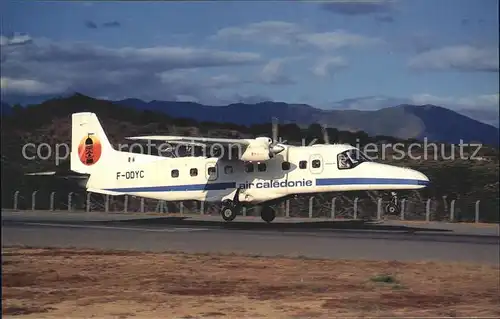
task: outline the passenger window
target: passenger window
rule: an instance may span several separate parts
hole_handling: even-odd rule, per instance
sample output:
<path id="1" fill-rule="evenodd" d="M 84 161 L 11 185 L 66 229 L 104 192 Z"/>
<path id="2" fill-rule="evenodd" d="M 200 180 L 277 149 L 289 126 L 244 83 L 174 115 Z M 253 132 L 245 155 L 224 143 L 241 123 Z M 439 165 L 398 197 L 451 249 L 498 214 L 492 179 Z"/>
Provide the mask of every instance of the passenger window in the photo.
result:
<path id="1" fill-rule="evenodd" d="M 195 168 L 191 168 L 190 171 L 190 176 L 194 176 L 193 177 L 198 175 L 198 170 Z"/>
<path id="2" fill-rule="evenodd" d="M 231 166 L 225 166 L 225 174 L 232 174 L 233 172 L 233 167 Z"/>
<path id="3" fill-rule="evenodd" d="M 171 171 L 171 177 L 176 178 L 179 176 L 179 171 L 176 169 L 175 169 Z"/>
<path id="4" fill-rule="evenodd" d="M 306 169 L 307 167 L 307 161 L 300 161 L 299 164 L 299 168 L 302 169 Z"/>
<path id="5" fill-rule="evenodd" d="M 254 167 L 253 163 L 247 163 L 245 166 L 245 172 L 250 173 L 254 171 Z"/>
<path id="6" fill-rule="evenodd" d="M 208 181 L 213 181 L 217 179 L 218 177 L 218 171 L 217 166 L 211 166 L 207 168 L 207 177 Z"/>
<path id="7" fill-rule="evenodd" d="M 288 162 L 282 162 L 282 170 L 286 171 L 290 169 L 290 163 Z"/>
<path id="8" fill-rule="evenodd" d="M 213 176 L 216 174 L 216 170 L 215 167 L 209 167 L 208 170 L 208 175 L 212 177 Z"/>
<path id="9" fill-rule="evenodd" d="M 322 165 L 321 164 L 320 160 L 316 160 L 318 159 L 312 161 L 312 167 L 314 168 L 318 168 Z"/>
<path id="10" fill-rule="evenodd" d="M 262 172 L 266 171 L 266 164 L 264 163 L 259 163 L 258 165 L 258 169 L 261 173 Z"/>

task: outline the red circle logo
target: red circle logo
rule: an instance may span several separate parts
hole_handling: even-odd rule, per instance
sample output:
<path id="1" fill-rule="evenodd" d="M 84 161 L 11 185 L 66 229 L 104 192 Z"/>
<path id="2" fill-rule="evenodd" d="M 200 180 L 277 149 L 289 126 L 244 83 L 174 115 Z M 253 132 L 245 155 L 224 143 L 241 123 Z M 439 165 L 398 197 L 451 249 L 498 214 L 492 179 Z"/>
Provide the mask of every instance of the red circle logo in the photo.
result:
<path id="1" fill-rule="evenodd" d="M 96 163 L 100 159 L 101 155 L 102 147 L 100 141 L 94 136 L 89 134 L 89 135 L 83 138 L 82 139 L 78 147 L 78 154 L 81 162 L 85 165 L 90 166 Z"/>

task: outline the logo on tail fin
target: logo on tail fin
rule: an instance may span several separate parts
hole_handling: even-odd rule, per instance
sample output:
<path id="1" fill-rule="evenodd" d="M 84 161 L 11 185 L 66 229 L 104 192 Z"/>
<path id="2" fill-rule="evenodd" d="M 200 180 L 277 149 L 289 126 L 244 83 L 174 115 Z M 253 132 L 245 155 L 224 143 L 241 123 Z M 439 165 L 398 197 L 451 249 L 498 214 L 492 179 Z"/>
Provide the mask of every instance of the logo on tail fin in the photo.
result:
<path id="1" fill-rule="evenodd" d="M 89 134 L 80 141 L 78 148 L 78 153 L 80 161 L 85 165 L 89 166 L 94 164 L 98 161 L 101 156 L 102 150 L 102 146 L 98 138 L 92 133 L 87 133 Z"/>

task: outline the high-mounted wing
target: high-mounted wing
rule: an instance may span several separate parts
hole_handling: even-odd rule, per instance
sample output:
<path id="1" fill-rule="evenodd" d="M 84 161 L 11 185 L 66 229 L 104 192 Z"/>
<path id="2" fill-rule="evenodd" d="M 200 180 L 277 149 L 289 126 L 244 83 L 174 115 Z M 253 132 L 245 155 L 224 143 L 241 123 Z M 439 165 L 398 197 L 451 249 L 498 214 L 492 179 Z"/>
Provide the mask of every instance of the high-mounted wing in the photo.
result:
<path id="1" fill-rule="evenodd" d="M 144 136 L 128 137 L 126 138 L 131 140 L 156 141 L 163 141 L 174 144 L 181 144 L 197 146 L 204 146 L 212 144 L 216 144 L 229 145 L 229 144 L 238 145 L 248 146 L 254 139 L 239 139 L 217 138 L 197 137 L 175 136 L 171 136 L 153 135 L 151 136 Z"/>
<path id="2" fill-rule="evenodd" d="M 204 146 L 216 144 L 219 144 L 224 147 L 230 147 L 239 146 L 241 150 L 240 160 L 247 161 L 255 161 L 259 162 L 268 160 L 285 149 L 279 145 L 275 145 L 271 139 L 267 137 L 258 137 L 254 139 L 239 139 L 219 138 L 197 137 L 175 136 L 141 136 L 139 137 L 129 137 L 126 139 L 149 141 L 163 141 L 168 143 L 198 146 Z"/>

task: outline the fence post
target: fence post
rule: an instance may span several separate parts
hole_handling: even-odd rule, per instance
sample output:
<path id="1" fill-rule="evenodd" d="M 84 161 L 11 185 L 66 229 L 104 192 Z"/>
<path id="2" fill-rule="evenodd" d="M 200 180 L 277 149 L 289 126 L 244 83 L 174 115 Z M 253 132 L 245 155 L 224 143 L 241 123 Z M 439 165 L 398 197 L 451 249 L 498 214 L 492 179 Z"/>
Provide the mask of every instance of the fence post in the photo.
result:
<path id="1" fill-rule="evenodd" d="M 336 197 L 334 197 L 332 198 L 331 209 L 331 219 L 335 219 L 336 218 L 335 213 L 336 215 Z"/>
<path id="2" fill-rule="evenodd" d="M 86 205 L 86 211 L 89 212 L 91 211 L 91 192 L 87 192 Z"/>
<path id="3" fill-rule="evenodd" d="M 164 200 L 159 200 L 157 204 L 157 209 L 156 207 L 157 212 L 159 211 L 161 213 L 168 213 L 168 210 L 166 208 L 166 204 Z"/>
<path id="4" fill-rule="evenodd" d="M 447 195 L 443 195 L 442 197 L 443 201 L 444 211 L 446 214 L 448 211 L 448 204 L 446 200 L 447 199 Z"/>
<path id="5" fill-rule="evenodd" d="M 14 193 L 13 204 L 13 208 L 14 210 L 18 210 L 18 203 L 19 193 L 20 193 L 19 191 L 15 191 Z"/>
<path id="6" fill-rule="evenodd" d="M 455 220 L 455 202 L 457 201 L 453 200 L 452 200 L 450 204 L 450 222 L 454 222 Z"/>
<path id="7" fill-rule="evenodd" d="M 124 213 L 127 213 L 128 211 L 128 195 L 125 195 L 124 198 Z"/>
<path id="8" fill-rule="evenodd" d="M 359 198 L 357 196 L 354 200 L 354 205 L 353 209 L 354 209 L 353 215 L 353 219 L 357 219 L 358 209 L 358 202 Z"/>
<path id="9" fill-rule="evenodd" d="M 477 200 L 475 204 L 475 222 L 478 223 L 479 223 L 480 219 L 479 217 L 480 213 L 480 200 Z"/>
<path id="10" fill-rule="evenodd" d="M 105 195 L 105 212 L 109 212 L 109 203 L 110 197 L 109 195 Z"/>
<path id="11" fill-rule="evenodd" d="M 429 222 L 430 220 L 430 213 L 431 203 L 431 199 L 429 198 L 426 203 L 426 221 Z"/>
<path id="12" fill-rule="evenodd" d="M 406 203 L 406 199 L 401 199 L 401 207 L 400 216 L 400 220 L 405 220 L 405 213 Z"/>
<path id="13" fill-rule="evenodd" d="M 50 211 L 54 211 L 54 204 L 55 196 L 55 192 L 51 192 L 50 197 Z"/>
<path id="14" fill-rule="evenodd" d="M 68 194 L 68 198 L 67 203 L 68 209 L 67 207 L 68 212 L 71 212 L 72 210 L 72 198 L 73 192 L 69 192 Z"/>
<path id="15" fill-rule="evenodd" d="M 309 218 L 312 218 L 313 214 L 313 205 L 314 197 L 311 196 L 309 200 Z"/>
<path id="16" fill-rule="evenodd" d="M 32 196 L 32 211 L 36 210 L 35 209 L 36 203 L 36 193 L 39 191 L 33 191 Z"/>
<path id="17" fill-rule="evenodd" d="M 143 198 L 141 198 L 140 205 L 140 212 L 143 213 L 145 212 L 145 199 Z"/>
<path id="18" fill-rule="evenodd" d="M 288 218 L 290 217 L 290 201 L 288 198 L 285 202 L 285 217 Z"/>
<path id="19" fill-rule="evenodd" d="M 382 198 L 378 198 L 377 203 L 377 220 L 381 220 L 382 218 Z"/>

